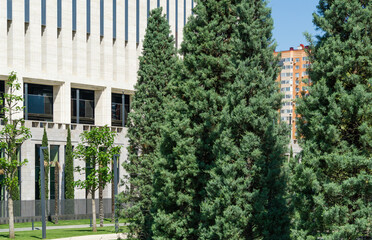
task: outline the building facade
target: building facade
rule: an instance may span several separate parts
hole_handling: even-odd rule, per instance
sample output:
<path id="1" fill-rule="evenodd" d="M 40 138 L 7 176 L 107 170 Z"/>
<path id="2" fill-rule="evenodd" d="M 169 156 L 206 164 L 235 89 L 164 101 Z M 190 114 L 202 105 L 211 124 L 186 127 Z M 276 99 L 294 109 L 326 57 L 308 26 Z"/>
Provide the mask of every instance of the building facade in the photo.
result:
<path id="1" fill-rule="evenodd" d="M 298 116 L 296 113 L 296 99 L 308 93 L 307 88 L 311 81 L 308 74 L 308 69 L 310 65 L 309 59 L 305 50 L 307 47 L 301 44 L 298 48 L 291 48 L 285 51 L 275 52 L 274 54 L 276 57 L 279 53 L 281 56 L 280 63 L 281 71 L 278 76 L 277 81 L 280 86 L 280 91 L 283 93 L 284 97 L 282 101 L 282 107 L 280 111 L 280 120 L 289 124 L 291 128 L 291 145 L 293 149 L 294 153 L 299 153 L 301 149 L 300 148 L 297 141 L 298 137 L 296 124 L 296 120 Z"/>
<path id="2" fill-rule="evenodd" d="M 10 72 L 15 71 L 22 86 L 20 93 L 24 98 L 26 126 L 31 129 L 32 137 L 22 145 L 19 154 L 21 159 L 28 159 L 28 163 L 20 169 L 20 184 L 21 200 L 32 200 L 39 199 L 38 175 L 39 153 L 44 128 L 46 128 L 49 140 L 51 160 L 57 159 L 62 167 L 59 180 L 60 186 L 59 196 L 64 197 L 64 185 L 63 181 L 67 127 L 71 128 L 73 145 L 77 145 L 80 140 L 79 135 L 95 126 L 109 125 L 117 134 L 115 143 L 123 146 L 120 155 L 120 162 L 125 161 L 127 154 L 126 121 L 137 78 L 138 58 L 142 50 L 142 43 L 150 10 L 161 6 L 171 26 L 171 30 L 176 39 L 176 47 L 182 40 L 182 30 L 194 4 L 193 0 L 50 0 L 0 0 L 0 91 L 7 91 L 5 83 Z M 75 189 L 75 199 L 87 199 L 86 190 Z M 104 189 L 105 198 L 111 198 L 111 184 Z M 120 163 L 119 173 L 122 178 L 125 172 Z M 84 162 L 75 160 L 75 166 L 83 166 Z M 6 198 L 4 189 L 1 190 L 1 201 Z M 75 174 L 75 179 L 85 179 L 83 175 Z M 50 190 L 53 187 L 51 174 Z M 119 191 L 125 190 L 120 186 Z"/>

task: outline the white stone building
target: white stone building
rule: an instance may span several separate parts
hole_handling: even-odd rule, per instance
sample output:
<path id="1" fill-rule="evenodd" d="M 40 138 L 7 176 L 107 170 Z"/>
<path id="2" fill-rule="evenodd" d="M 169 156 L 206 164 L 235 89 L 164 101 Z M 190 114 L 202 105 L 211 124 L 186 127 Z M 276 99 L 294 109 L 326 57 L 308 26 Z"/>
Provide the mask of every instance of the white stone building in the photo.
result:
<path id="1" fill-rule="evenodd" d="M 119 162 L 126 161 L 128 142 L 126 136 L 125 121 L 137 78 L 138 57 L 141 53 L 149 9 L 161 6 L 167 16 L 178 46 L 182 39 L 182 30 L 194 4 L 193 0 L 0 0 L 0 91 L 6 91 L 4 84 L 10 72 L 15 71 L 22 85 L 24 98 L 26 126 L 31 129 L 32 138 L 21 146 L 21 157 L 28 159 L 28 165 L 21 167 L 20 182 L 21 200 L 34 200 L 38 198 L 37 177 L 35 173 L 38 163 L 38 148 L 41 143 L 44 125 L 46 127 L 49 139 L 51 159 L 59 158 L 60 165 L 64 166 L 67 129 L 69 125 L 72 130 L 72 142 L 75 146 L 79 141 L 79 135 L 93 126 L 110 125 L 118 134 L 116 143 L 123 146 Z M 76 189 L 75 194 L 76 199 L 87 198 L 85 190 Z M 104 192 L 106 198 L 111 197 L 111 188 L 108 184 Z M 60 177 L 60 196 L 64 196 L 63 177 Z M 75 167 L 84 163 L 80 161 L 75 161 Z M 119 173 L 123 176 L 124 170 L 120 166 Z M 76 179 L 86 177 L 75 174 Z M 62 170 L 59 176 L 64 176 Z M 5 194 L 1 191 L 2 199 Z"/>

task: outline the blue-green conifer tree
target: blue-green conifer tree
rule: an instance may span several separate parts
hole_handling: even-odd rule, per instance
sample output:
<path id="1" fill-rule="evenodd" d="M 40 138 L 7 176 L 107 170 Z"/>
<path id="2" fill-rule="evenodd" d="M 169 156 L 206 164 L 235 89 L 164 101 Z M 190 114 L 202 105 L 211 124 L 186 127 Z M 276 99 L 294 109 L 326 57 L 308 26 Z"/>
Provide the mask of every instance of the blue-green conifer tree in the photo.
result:
<path id="1" fill-rule="evenodd" d="M 284 127 L 278 124 L 278 111 L 281 99 L 275 79 L 277 75 L 277 61 L 273 56 L 274 47 L 271 40 L 272 22 L 269 9 L 263 1 L 204 0 L 198 2 L 194 10 L 194 16 L 190 18 L 184 30 L 184 39 L 180 52 L 183 57 L 183 68 L 179 69 L 177 77 L 170 84 L 171 95 L 166 112 L 159 157 L 155 162 L 154 191 L 154 222 L 153 227 L 154 239 L 288 239 L 289 229 L 289 221 L 284 199 L 285 183 L 282 177 L 281 167 L 288 138 Z"/>
<path id="2" fill-rule="evenodd" d="M 130 145 L 128 149 L 129 155 L 129 163 L 124 163 L 124 167 L 129 174 L 129 188 L 121 200 L 129 204 L 130 207 L 123 211 L 123 216 L 131 220 L 129 225 L 130 233 L 129 237 L 139 239 L 152 239 L 152 232 L 151 228 L 153 223 L 152 208 L 153 177 L 154 171 L 154 164 L 157 154 L 161 128 L 164 123 L 165 100 L 168 94 L 168 84 L 174 76 L 174 70 L 177 64 L 176 50 L 174 46 L 174 39 L 170 31 L 170 27 L 165 16 L 162 13 L 162 8 L 158 8 L 150 11 L 146 33 L 144 38 L 142 55 L 139 60 L 140 62 L 138 74 L 138 81 L 135 87 L 136 91 L 131 105 L 132 109 L 128 119 L 128 135 Z"/>
<path id="3" fill-rule="evenodd" d="M 294 222 L 296 223 L 293 233 L 295 239 L 356 239 L 363 236 L 372 236 L 372 134 L 372 27 L 371 23 L 372 15 L 372 2 L 363 0 L 320 0 L 317 11 L 314 15 L 314 23 L 322 32 L 317 41 L 310 49 L 310 60 L 312 64 L 310 71 L 310 77 L 313 85 L 310 89 L 308 96 L 299 101 L 297 111 L 301 116 L 298 123 L 298 128 L 303 149 L 301 164 L 296 165 L 294 178 L 292 183 L 295 193 L 294 201 L 298 218 Z"/>

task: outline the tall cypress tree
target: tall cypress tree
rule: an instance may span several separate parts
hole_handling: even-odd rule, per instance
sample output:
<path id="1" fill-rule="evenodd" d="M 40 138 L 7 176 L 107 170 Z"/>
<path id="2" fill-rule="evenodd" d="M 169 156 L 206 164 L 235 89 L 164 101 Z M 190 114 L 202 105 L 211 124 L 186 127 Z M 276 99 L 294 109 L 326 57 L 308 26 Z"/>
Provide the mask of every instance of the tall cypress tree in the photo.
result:
<path id="1" fill-rule="evenodd" d="M 372 219 L 371 215 L 372 209 L 372 153 L 372 86 L 372 33 L 372 2 L 363 0 L 320 0 L 317 13 L 313 15 L 315 25 L 324 32 L 310 51 L 310 58 L 312 65 L 310 72 L 310 77 L 313 83 L 308 96 L 299 101 L 298 112 L 301 116 L 298 126 L 299 133 L 303 136 L 301 143 L 303 150 L 302 163 L 296 166 L 293 185 L 296 193 L 295 204 L 299 218 L 294 233 L 295 239 L 314 239 L 318 237 L 325 239 L 353 239 L 367 235 L 371 236 Z"/>
<path id="2" fill-rule="evenodd" d="M 49 151 L 49 147 L 47 134 L 45 126 L 44 125 L 44 130 L 42 140 L 42 147 L 46 147 L 47 148 L 43 150 L 44 160 L 44 179 L 41 179 L 41 173 L 40 171 L 39 184 L 39 188 L 40 190 L 39 195 L 41 200 L 41 181 L 45 181 L 45 200 L 49 200 L 49 174 L 50 170 Z M 48 208 L 49 204 L 46 204 L 45 213 L 46 219 L 48 219 L 48 212 L 49 212 Z"/>
<path id="3" fill-rule="evenodd" d="M 130 189 L 123 200 L 133 204 L 126 210 L 124 216 L 132 220 L 129 226 L 131 237 L 136 237 L 140 239 L 152 239 L 152 233 L 151 228 L 153 220 L 151 215 L 152 203 L 151 197 L 153 189 L 152 185 L 154 166 L 153 166 L 160 135 L 160 129 L 164 121 L 164 100 L 167 95 L 167 85 L 173 77 L 175 67 L 177 62 L 176 51 L 174 47 L 174 38 L 170 34 L 170 27 L 164 15 L 162 15 L 162 8 L 158 8 L 151 11 L 144 39 L 142 55 L 139 60 L 140 62 L 138 74 L 138 81 L 135 87 L 136 91 L 132 103 L 132 110 L 129 116 L 129 123 L 128 134 L 130 145 L 128 149 L 129 153 L 129 162 L 124 164 L 124 167 L 130 175 L 129 181 Z"/>
<path id="4" fill-rule="evenodd" d="M 65 198 L 68 199 L 74 199 L 74 171 L 73 160 L 72 149 L 71 136 L 71 132 L 70 127 L 68 127 L 67 132 L 66 152 L 65 167 L 64 172 L 65 170 Z"/>
<path id="5" fill-rule="evenodd" d="M 273 22 L 265 1 L 232 1 L 228 9 L 235 14 L 236 23 L 232 25 L 233 50 L 232 63 L 235 70 L 232 77 L 232 83 L 226 91 L 227 102 L 222 111 L 219 139 L 215 142 L 216 161 L 210 173 L 210 179 L 206 187 L 206 198 L 201 207 L 202 221 L 200 228 L 201 239 L 289 239 L 289 219 L 285 196 L 286 184 L 282 168 L 286 158 L 284 154 L 287 150 L 289 140 L 286 126 L 277 123 L 279 118 L 278 111 L 280 109 L 282 96 L 275 81 L 278 73 L 277 60 L 273 55 L 275 48 L 272 38 Z"/>
<path id="6" fill-rule="evenodd" d="M 44 163 L 45 181 L 45 198 L 48 199 L 49 199 L 49 171 L 50 167 L 49 162 L 49 147 L 47 134 L 45 126 L 44 129 L 42 140 L 42 147 L 47 147 L 47 148 L 43 150 L 44 158 Z M 40 182 L 39 181 L 39 186 L 41 186 Z M 41 190 L 40 193 L 41 195 Z"/>

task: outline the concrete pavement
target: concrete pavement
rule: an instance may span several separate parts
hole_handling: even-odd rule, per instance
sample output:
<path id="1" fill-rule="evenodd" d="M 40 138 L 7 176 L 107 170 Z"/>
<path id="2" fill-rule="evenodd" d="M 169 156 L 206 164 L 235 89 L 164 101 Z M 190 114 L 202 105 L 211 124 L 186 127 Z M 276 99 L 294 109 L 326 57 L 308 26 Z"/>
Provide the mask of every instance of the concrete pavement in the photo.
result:
<path id="1" fill-rule="evenodd" d="M 111 240 L 126 239 L 126 234 L 120 233 L 116 234 L 112 234 L 96 235 L 81 236 L 77 237 L 62 238 L 58 239 L 52 239 L 55 240 Z"/>

